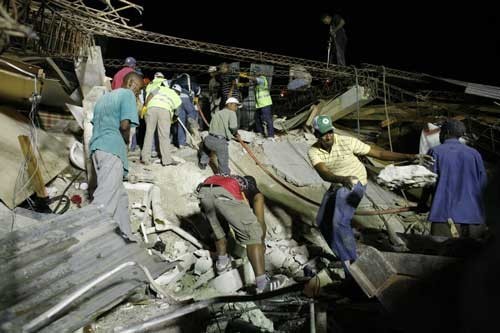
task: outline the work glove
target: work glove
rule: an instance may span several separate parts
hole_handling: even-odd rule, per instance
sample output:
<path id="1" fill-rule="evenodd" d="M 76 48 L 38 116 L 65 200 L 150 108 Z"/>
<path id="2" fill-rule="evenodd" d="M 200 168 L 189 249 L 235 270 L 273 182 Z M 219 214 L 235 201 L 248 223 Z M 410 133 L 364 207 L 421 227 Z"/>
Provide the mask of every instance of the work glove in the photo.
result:
<path id="1" fill-rule="evenodd" d="M 174 115 L 177 117 L 179 117 L 180 112 L 180 108 L 178 108 L 174 111 Z"/>
<path id="2" fill-rule="evenodd" d="M 416 164 L 421 165 L 429 169 L 432 168 L 433 165 L 435 161 L 433 157 L 429 155 L 425 154 L 416 154 L 413 160 L 412 161 L 413 164 Z"/>
<path id="3" fill-rule="evenodd" d="M 239 76 L 243 78 L 248 78 L 248 73 L 242 72 L 238 74 L 240 75 Z"/>
<path id="4" fill-rule="evenodd" d="M 143 106 L 140 112 L 140 117 L 142 120 L 147 112 L 147 107 L 145 106 Z"/>

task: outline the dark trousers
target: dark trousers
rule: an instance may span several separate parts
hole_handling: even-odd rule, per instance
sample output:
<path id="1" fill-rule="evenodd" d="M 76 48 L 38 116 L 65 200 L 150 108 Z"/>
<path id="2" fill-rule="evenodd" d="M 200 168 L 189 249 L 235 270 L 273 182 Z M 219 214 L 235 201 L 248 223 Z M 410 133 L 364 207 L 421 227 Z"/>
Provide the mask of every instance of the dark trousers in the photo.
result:
<path id="1" fill-rule="evenodd" d="M 273 120 L 271 106 L 267 106 L 256 110 L 255 115 L 255 122 L 256 132 L 264 134 L 264 130 L 263 125 L 265 123 L 267 131 L 267 137 L 274 137 L 274 133 Z"/>
<path id="2" fill-rule="evenodd" d="M 485 232 L 485 224 L 461 224 L 455 223 L 455 226 L 458 232 L 460 238 L 466 238 L 468 237 L 470 238 L 477 239 L 482 238 Z M 439 236 L 451 238 L 452 236 L 451 232 L 450 227 L 447 222 L 432 222 L 431 225 L 431 235 L 435 236 Z"/>

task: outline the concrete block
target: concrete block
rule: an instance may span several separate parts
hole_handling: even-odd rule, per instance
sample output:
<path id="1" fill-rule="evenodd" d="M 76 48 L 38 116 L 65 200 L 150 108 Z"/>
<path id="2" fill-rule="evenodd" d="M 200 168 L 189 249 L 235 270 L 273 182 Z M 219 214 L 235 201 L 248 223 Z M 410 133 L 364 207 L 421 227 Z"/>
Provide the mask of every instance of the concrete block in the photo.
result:
<path id="1" fill-rule="evenodd" d="M 237 269 L 233 269 L 220 275 L 214 279 L 210 282 L 210 286 L 217 290 L 219 292 L 223 294 L 229 294 L 235 292 L 243 287 L 243 283 L 240 275 Z"/>

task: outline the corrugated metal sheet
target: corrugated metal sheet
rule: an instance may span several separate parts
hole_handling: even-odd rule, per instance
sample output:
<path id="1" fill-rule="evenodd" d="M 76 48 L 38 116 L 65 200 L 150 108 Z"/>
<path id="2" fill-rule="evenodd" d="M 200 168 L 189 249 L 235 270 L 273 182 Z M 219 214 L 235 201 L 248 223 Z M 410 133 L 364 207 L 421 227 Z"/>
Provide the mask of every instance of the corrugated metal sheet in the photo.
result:
<path id="1" fill-rule="evenodd" d="M 489 98 L 496 99 L 500 100 L 500 87 L 488 85 L 473 83 L 462 81 L 451 79 L 443 78 L 429 75 L 429 77 L 456 85 L 463 86 L 465 87 L 465 93 L 468 94 Z"/>
<path id="2" fill-rule="evenodd" d="M 117 224 L 108 216 L 95 207 L 89 206 L 51 219 L 47 221 L 40 221 L 39 225 L 14 231 L 0 238 L 0 331 L 8 332 L 19 331 L 22 325 L 35 318 L 65 298 L 86 283 L 128 261 L 136 261 L 149 269 L 154 279 L 169 269 L 169 264 L 149 255 L 146 250 L 133 243 L 128 243 L 116 232 Z M 147 280 L 142 271 L 136 266 L 123 271 L 100 284 L 75 301 L 69 309 L 65 310 L 48 325 L 42 328 L 41 332 L 72 332 L 90 322 L 100 314 L 114 306 L 138 289 L 145 288 Z"/>

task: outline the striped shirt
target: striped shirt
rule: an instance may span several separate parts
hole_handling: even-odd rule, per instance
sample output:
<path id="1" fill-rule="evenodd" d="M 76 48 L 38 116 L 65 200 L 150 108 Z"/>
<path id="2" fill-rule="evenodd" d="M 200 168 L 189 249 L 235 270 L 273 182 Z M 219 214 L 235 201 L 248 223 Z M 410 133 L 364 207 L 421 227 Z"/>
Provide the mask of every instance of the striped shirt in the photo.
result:
<path id="1" fill-rule="evenodd" d="M 357 139 L 352 137 L 334 134 L 334 142 L 330 152 L 327 151 L 321 148 L 319 142 L 316 142 L 310 149 L 308 153 L 309 158 L 313 166 L 315 166 L 320 163 L 325 163 L 326 167 L 336 176 L 354 176 L 358 178 L 363 185 L 367 185 L 367 173 L 365 167 L 355 155 L 366 155 L 370 151 L 371 147 Z"/>

